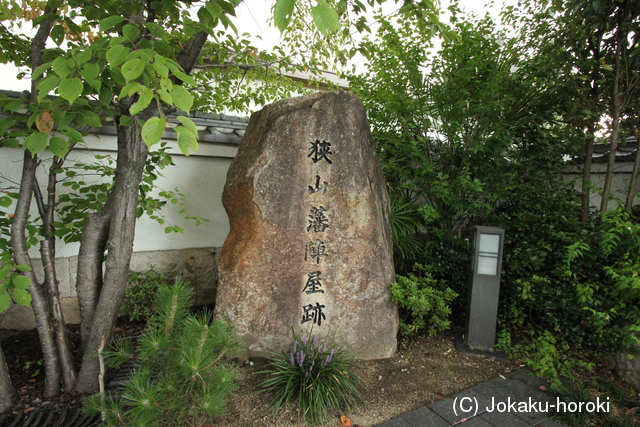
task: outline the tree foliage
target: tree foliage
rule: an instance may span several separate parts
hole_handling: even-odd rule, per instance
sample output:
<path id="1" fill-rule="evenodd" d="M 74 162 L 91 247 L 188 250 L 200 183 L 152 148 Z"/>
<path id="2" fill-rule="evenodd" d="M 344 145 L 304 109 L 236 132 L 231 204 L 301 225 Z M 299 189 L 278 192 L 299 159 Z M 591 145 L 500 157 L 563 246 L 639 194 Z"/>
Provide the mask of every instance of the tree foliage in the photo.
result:
<path id="1" fill-rule="evenodd" d="M 22 177 L 10 195 L 15 201 L 10 220 L 10 242 L 2 248 L 2 256 L 13 259 L 3 265 L 3 287 L 0 294 L 4 305 L 9 291 L 16 302 L 27 302 L 24 289 L 27 285 L 43 349 L 46 375 L 45 396 L 58 394 L 61 382 L 67 391 L 89 392 L 97 389 L 98 362 L 94 355 L 102 342 L 109 341 L 118 310 L 123 300 L 137 217 L 144 211 L 153 216 L 164 201 L 150 195 L 157 168 L 170 164 L 162 150 L 150 155 L 149 150 L 156 147 L 169 123 L 177 133 L 178 148 L 186 155 L 198 149 L 198 131 L 188 115 L 168 116 L 174 111 L 231 109 L 244 110 L 286 94 L 296 87 L 281 76 L 283 70 L 314 70 L 345 59 L 351 53 L 344 49 L 352 23 L 361 31 L 367 24 L 358 14 L 381 1 L 320 1 L 313 5 L 303 1 L 277 0 L 274 11 L 276 24 L 283 32 L 284 46 L 271 53 L 259 52 L 236 32 L 232 19 L 238 0 L 194 1 L 137 1 L 31 0 L 3 2 L 0 6 L 0 61 L 24 68 L 23 76 L 31 80 L 31 90 L 19 98 L 1 97 L 0 107 L 10 116 L 0 121 L 1 149 L 23 149 Z M 81 313 L 83 358 L 78 371 L 71 360 L 57 286 L 55 256 L 59 238 L 80 243 L 76 284 Z M 114 164 L 81 165 L 67 166 L 70 151 L 84 144 L 88 131 L 107 122 L 115 124 L 117 131 L 117 157 Z M 44 279 L 39 282 L 33 270 L 32 257 L 37 246 L 44 265 Z M 97 185 L 82 181 L 82 173 L 97 173 L 107 180 Z M 180 193 L 160 192 L 160 199 L 180 199 Z M 424 11 L 433 10 L 433 4 L 425 0 L 415 3 Z M 58 196 L 59 184 L 68 185 L 71 191 Z M 255 85 L 248 83 L 259 77 L 267 84 Z M 405 5 L 418 15 L 412 1 Z M 430 17 L 421 12 L 423 25 Z M 179 232 L 179 226 L 166 227 Z M 3 195 L 2 207 L 8 203 Z"/>
<path id="2" fill-rule="evenodd" d="M 391 193 L 397 271 L 410 273 L 415 285 L 398 295 L 408 301 L 418 301 L 436 285 L 453 289 L 460 296 L 452 306 L 463 313 L 469 280 L 471 250 L 469 239 L 474 225 L 494 225 L 506 228 L 500 299 L 500 345 L 516 356 L 522 356 L 540 372 L 553 376 L 570 373 L 575 365 L 565 359 L 569 353 L 580 362 L 583 351 L 621 350 L 637 340 L 638 308 L 635 257 L 639 245 L 634 236 L 637 220 L 622 211 L 602 212 L 600 219 L 590 215 L 573 183 L 562 177 L 568 159 L 586 159 L 602 122 L 613 132 L 615 118 L 612 108 L 620 96 L 618 120 L 637 108 L 637 98 L 626 96 L 635 89 L 638 14 L 630 2 L 528 2 L 504 10 L 498 24 L 488 16 L 480 18 L 464 16 L 452 5 L 451 32 L 458 36 L 442 41 L 437 54 L 432 39 L 409 20 L 384 19 L 377 34 L 361 47 L 369 62 L 368 70 L 350 78 L 351 88 L 364 98 Z M 627 46 L 621 50 L 615 36 L 623 27 Z M 416 260 L 425 266 L 429 274 L 411 269 Z M 624 63 L 624 77 L 616 73 Z M 620 21 L 621 11 L 632 12 Z M 616 93 L 613 83 L 617 80 L 620 85 Z"/>

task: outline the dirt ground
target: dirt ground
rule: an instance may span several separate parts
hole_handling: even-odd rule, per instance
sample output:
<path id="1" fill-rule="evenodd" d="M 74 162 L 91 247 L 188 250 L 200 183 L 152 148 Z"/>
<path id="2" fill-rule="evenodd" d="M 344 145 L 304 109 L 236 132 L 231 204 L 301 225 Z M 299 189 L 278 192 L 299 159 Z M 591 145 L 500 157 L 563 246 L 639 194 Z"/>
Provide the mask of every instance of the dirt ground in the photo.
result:
<path id="1" fill-rule="evenodd" d="M 350 418 L 352 426 L 372 426 L 476 384 L 504 373 L 516 367 L 511 361 L 463 355 L 455 351 L 453 334 L 449 332 L 433 337 L 420 337 L 400 342 L 396 356 L 390 359 L 374 361 L 359 361 L 354 364 L 354 372 L 362 381 L 363 402 L 355 409 L 344 414 L 334 413 L 323 426 L 341 426 L 340 415 Z M 65 395 L 55 399 L 46 399 L 41 396 L 43 370 L 38 340 L 35 332 L 0 331 L 0 337 L 14 385 L 18 390 L 21 400 L 11 411 L 27 412 L 43 408 L 58 410 L 64 406 L 79 407 L 83 396 Z M 306 426 L 292 407 L 274 414 L 268 407 L 269 395 L 257 392 L 265 376 L 257 373 L 265 368 L 264 362 L 257 361 L 238 364 L 238 390 L 228 406 L 227 413 L 213 424 L 221 427 Z M 142 327 L 133 325 L 119 328 L 119 333 L 132 334 Z M 69 331 L 72 340 L 77 340 L 78 331 L 71 327 Z"/>
<path id="2" fill-rule="evenodd" d="M 469 387 L 507 372 L 515 367 L 512 361 L 462 355 L 455 350 L 453 333 L 447 332 L 434 337 L 421 337 L 408 341 L 400 342 L 396 356 L 390 359 L 356 363 L 354 373 L 362 379 L 363 402 L 355 409 L 343 414 L 335 413 L 321 426 L 332 427 L 341 426 L 340 415 L 346 416 L 353 426 L 373 426 L 430 403 Z M 248 426 L 263 427 L 300 427 L 309 425 L 299 418 L 294 408 L 274 414 L 268 407 L 269 396 L 263 393 L 256 393 L 259 384 L 266 377 L 254 374 L 264 368 L 260 363 L 250 364 L 246 363 L 241 366 L 239 379 L 240 391 L 230 404 L 226 415 L 214 426 L 227 427 Z"/>

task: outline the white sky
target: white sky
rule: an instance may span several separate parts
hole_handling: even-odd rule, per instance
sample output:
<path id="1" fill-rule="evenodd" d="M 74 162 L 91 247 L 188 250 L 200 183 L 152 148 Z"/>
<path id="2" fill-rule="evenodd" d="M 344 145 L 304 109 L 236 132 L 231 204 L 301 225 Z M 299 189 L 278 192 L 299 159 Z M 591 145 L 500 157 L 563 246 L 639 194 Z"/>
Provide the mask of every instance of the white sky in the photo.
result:
<path id="1" fill-rule="evenodd" d="M 236 11 L 238 19 L 236 25 L 240 33 L 248 33 L 252 35 L 252 44 L 262 49 L 277 45 L 279 41 L 279 31 L 268 24 L 268 19 L 271 15 L 271 9 L 272 1 L 258 0 L 244 0 Z M 18 69 L 10 65 L 0 64 L 0 89 L 19 91 L 31 89 L 29 80 L 17 80 Z M 485 5 L 491 0 L 460 0 L 461 8 L 466 11 L 482 15 L 489 11 L 496 16 L 499 11 L 502 3 L 515 4 L 515 0 L 495 0 L 497 4 Z M 450 0 L 441 0 L 444 11 Z M 390 6 L 399 7 L 392 2 L 388 2 Z"/>

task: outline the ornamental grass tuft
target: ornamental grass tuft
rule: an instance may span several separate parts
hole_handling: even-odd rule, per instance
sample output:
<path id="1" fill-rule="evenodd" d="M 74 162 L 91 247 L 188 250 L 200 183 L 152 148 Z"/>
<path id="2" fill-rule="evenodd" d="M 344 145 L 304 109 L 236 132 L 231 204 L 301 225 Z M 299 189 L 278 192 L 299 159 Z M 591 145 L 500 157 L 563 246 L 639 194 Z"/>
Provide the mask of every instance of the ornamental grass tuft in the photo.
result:
<path id="1" fill-rule="evenodd" d="M 270 406 L 276 411 L 288 404 L 296 404 L 299 412 L 304 418 L 312 423 L 319 423 L 326 418 L 329 410 L 348 410 L 362 398 L 358 388 L 360 381 L 357 377 L 349 372 L 349 365 L 354 360 L 346 350 L 338 348 L 331 337 L 320 338 L 310 331 L 308 335 L 301 337 L 293 333 L 294 341 L 291 350 L 281 353 L 270 359 L 269 369 L 259 372 L 269 374 L 269 378 L 261 384 L 262 391 L 274 393 Z"/>

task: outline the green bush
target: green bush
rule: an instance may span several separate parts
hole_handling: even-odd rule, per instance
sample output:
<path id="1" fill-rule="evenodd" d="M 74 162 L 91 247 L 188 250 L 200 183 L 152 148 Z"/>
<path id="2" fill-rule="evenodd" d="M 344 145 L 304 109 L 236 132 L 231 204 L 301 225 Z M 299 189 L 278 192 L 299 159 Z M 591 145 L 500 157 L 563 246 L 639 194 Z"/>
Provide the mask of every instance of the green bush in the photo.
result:
<path id="1" fill-rule="evenodd" d="M 174 274 L 168 276 L 152 269 L 147 271 L 141 272 L 130 271 L 128 277 L 128 287 L 125 293 L 125 297 L 124 302 L 120 310 L 120 316 L 126 318 L 131 321 L 145 321 L 154 314 L 154 300 L 160 287 L 167 287 L 174 283 Z"/>
<path id="2" fill-rule="evenodd" d="M 433 278 L 430 269 L 417 264 L 413 269 L 419 272 L 421 276 L 411 273 L 406 276 L 396 276 L 396 282 L 391 285 L 392 298 L 400 307 L 400 333 L 404 335 L 411 335 L 427 327 L 429 335 L 435 335 L 438 331 L 447 330 L 450 326 L 449 318 L 451 311 L 449 304 L 457 297 L 456 293 L 439 281 Z"/>
<path id="3" fill-rule="evenodd" d="M 557 381 L 558 375 L 570 375 L 574 368 L 591 368 L 593 356 L 605 351 L 618 351 L 628 349 L 637 340 L 636 333 L 640 328 L 640 227 L 624 209 L 613 210 L 584 224 L 576 219 L 577 201 L 558 191 L 554 196 L 546 195 L 547 204 L 540 203 L 543 197 L 521 203 L 517 209 L 502 211 L 502 224 L 507 226 L 500 300 L 500 325 L 499 346 L 515 357 L 525 357 L 530 366 L 553 381 Z M 536 227 L 526 227 L 527 219 L 535 223 Z"/>
<path id="4" fill-rule="evenodd" d="M 637 426 L 640 419 L 640 414 L 637 414 L 634 408 L 639 408 L 640 402 L 637 396 L 629 395 L 609 381 L 600 379 L 597 383 L 575 381 L 569 382 L 552 391 L 558 400 L 568 405 L 577 402 L 592 403 L 588 405 L 597 409 L 593 411 L 584 410 L 576 411 L 565 410 L 565 405 L 554 406 L 550 412 L 554 418 L 563 424 L 572 427 L 581 427 L 587 425 L 601 425 L 609 427 L 628 427 Z"/>
<path id="5" fill-rule="evenodd" d="M 282 353 L 270 360 L 270 368 L 259 373 L 269 374 L 269 378 L 260 385 L 265 391 L 274 393 L 271 404 L 275 411 L 290 403 L 295 403 L 302 416 L 313 423 L 318 423 L 326 418 L 328 409 L 340 410 L 347 409 L 356 403 L 360 398 L 360 393 L 358 389 L 359 379 L 348 372 L 351 359 L 347 351 L 337 347 L 331 338 L 320 339 L 310 331 L 308 335 L 301 338 L 294 333 L 294 341 L 291 351 Z"/>
<path id="6" fill-rule="evenodd" d="M 123 339 L 116 341 L 111 351 L 104 352 L 105 361 L 110 366 L 118 366 L 129 360 L 135 360 L 136 366 L 122 392 L 120 400 L 97 393 L 86 400 L 85 410 L 90 413 L 102 413 L 104 424 L 110 426 L 130 425 L 149 426 L 201 426 L 223 413 L 227 400 L 237 386 L 233 382 L 235 370 L 224 362 L 224 357 L 237 348 L 238 344 L 232 337 L 231 328 L 221 320 L 212 320 L 212 314 L 206 311 L 200 314 L 190 314 L 188 309 L 193 290 L 183 283 L 178 283 L 172 286 L 159 288 L 155 302 L 157 306 L 156 314 L 150 318 L 135 348 L 131 340 Z"/>

